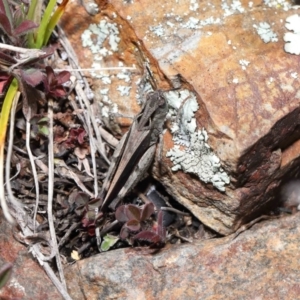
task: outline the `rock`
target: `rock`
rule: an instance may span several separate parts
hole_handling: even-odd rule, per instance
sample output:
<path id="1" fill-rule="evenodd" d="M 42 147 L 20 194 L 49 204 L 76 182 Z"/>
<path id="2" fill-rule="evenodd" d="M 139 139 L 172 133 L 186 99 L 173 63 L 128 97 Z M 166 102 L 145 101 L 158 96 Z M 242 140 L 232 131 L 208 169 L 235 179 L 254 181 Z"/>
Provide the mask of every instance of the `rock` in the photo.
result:
<path id="1" fill-rule="evenodd" d="M 300 256 L 299 252 L 300 230 L 299 225 L 300 213 L 294 215 L 256 224 L 249 230 L 240 234 L 235 240 L 229 237 L 175 246 L 171 245 L 152 255 L 136 249 L 120 249 L 88 258 L 68 267 L 65 272 L 68 284 L 69 292 L 73 299 L 167 299 L 246 299 L 299 299 L 299 280 Z"/>
<path id="2" fill-rule="evenodd" d="M 95 66 L 99 55 L 103 66 L 117 66 L 120 60 L 124 66 L 141 66 L 141 61 L 148 59 L 152 66 L 159 88 L 169 89 L 173 78 L 178 74 L 182 85 L 182 90 L 187 90 L 196 97 L 199 108 L 181 114 L 187 119 L 179 119 L 179 129 L 185 121 L 190 128 L 183 133 L 184 137 L 173 136 L 170 130 L 164 135 L 164 153 L 169 155 L 163 158 L 165 170 L 163 177 L 157 168 L 153 167 L 153 174 L 166 188 L 169 193 L 206 225 L 221 234 L 228 235 L 268 206 L 275 205 L 280 183 L 299 174 L 299 98 L 298 57 L 284 52 L 283 35 L 288 31 L 285 27 L 285 19 L 300 10 L 292 8 L 289 2 L 273 2 L 268 4 L 258 1 L 241 3 L 237 1 L 228 4 L 218 1 L 201 2 L 186 0 L 177 5 L 172 2 L 164 3 L 145 0 L 128 2 L 112 0 L 101 9 L 101 14 L 91 18 L 70 6 L 69 11 L 72 17 L 66 13 L 62 24 L 71 39 L 72 44 L 79 55 L 82 66 L 88 68 Z M 93 83 L 95 99 L 105 103 L 117 101 L 119 110 L 123 114 L 132 116 L 140 110 L 134 99 L 137 88 L 136 82 L 140 71 L 129 70 L 127 75 L 132 79 L 125 83 L 125 77 L 109 75 L 113 85 L 105 84 L 105 77 Z M 109 37 L 95 50 L 81 44 L 84 31 L 102 22 L 104 30 L 109 31 L 113 42 L 109 43 Z M 209 155 L 204 157 L 199 149 L 199 139 L 192 145 L 192 130 L 207 136 L 204 145 L 209 145 Z M 105 22 L 116 24 L 117 34 L 108 29 Z M 100 91 L 110 86 L 107 98 Z M 206 164 L 215 166 L 208 171 L 202 168 Z M 129 125 L 122 118 L 121 125 Z M 118 43 L 116 52 L 111 48 Z M 126 88 L 132 87 L 129 93 L 125 93 Z M 106 47 L 112 54 L 105 54 Z M 180 144 L 174 151 L 174 143 Z M 115 111 L 110 103 L 110 110 Z M 94 42 L 96 36 L 92 34 Z"/>
<path id="3" fill-rule="evenodd" d="M 0 299 L 7 300 L 20 299 L 24 300 L 35 299 L 63 299 L 62 297 L 46 274 L 43 269 L 33 258 L 26 247 L 18 242 L 13 235 L 13 227 L 5 220 L 1 209 L 0 212 L 0 233 L 1 237 L 0 246 L 0 266 L 4 265 L 4 263 L 8 262 L 13 264 L 13 271 L 12 276 L 8 283 L 0 290 Z"/>

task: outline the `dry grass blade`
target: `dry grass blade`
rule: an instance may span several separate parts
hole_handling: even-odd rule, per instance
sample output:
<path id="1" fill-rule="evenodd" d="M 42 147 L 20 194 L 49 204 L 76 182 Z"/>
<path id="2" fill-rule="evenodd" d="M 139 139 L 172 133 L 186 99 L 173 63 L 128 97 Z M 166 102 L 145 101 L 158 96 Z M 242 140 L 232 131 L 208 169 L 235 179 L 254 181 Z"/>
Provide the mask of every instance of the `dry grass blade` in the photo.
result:
<path id="1" fill-rule="evenodd" d="M 32 173 L 34 180 L 36 195 L 36 204 L 34 210 L 34 215 L 33 219 L 34 223 L 34 232 L 35 230 L 35 222 L 37 214 L 37 211 L 39 203 L 39 196 L 40 192 L 39 191 L 39 187 L 37 171 L 35 165 L 35 161 L 34 163 L 35 158 L 32 153 L 30 146 L 30 127 L 31 129 L 30 121 L 29 123 L 26 119 L 26 145 L 27 151 L 31 165 Z"/>
<path id="2" fill-rule="evenodd" d="M 48 103 L 49 103 L 48 108 L 49 129 L 48 144 L 48 162 L 49 162 L 48 166 L 49 170 L 48 177 L 48 205 L 47 209 L 48 213 L 48 220 L 51 238 L 55 249 L 57 254 L 56 255 L 56 260 L 62 284 L 66 290 L 66 283 L 63 272 L 63 269 L 58 248 L 57 239 L 55 231 L 52 210 L 53 199 L 54 181 L 54 156 L 53 133 L 53 99 L 51 98 Z"/>
<path id="3" fill-rule="evenodd" d="M 38 245 L 33 245 L 30 249 L 34 257 L 36 257 L 40 264 L 42 266 L 49 277 L 54 284 L 65 300 L 72 300 L 72 299 L 69 295 L 66 289 L 61 283 L 56 276 L 52 269 L 47 262 L 44 261 L 44 257 L 42 253 L 41 253 Z M 34 233 L 29 228 L 34 226 L 33 225 L 31 221 L 25 213 L 17 206 L 12 205 L 14 206 L 13 207 L 12 213 L 17 222 L 20 227 L 22 232 L 25 237 L 28 236 L 32 235 Z"/>
<path id="4" fill-rule="evenodd" d="M 97 195 L 98 193 L 98 188 L 97 171 L 96 160 L 95 156 L 96 148 L 94 140 L 92 133 L 93 133 L 92 130 L 90 122 L 87 122 L 88 131 L 89 135 L 89 139 L 90 143 L 91 151 L 90 150 L 92 161 L 93 167 L 94 185 L 94 194 Z M 85 112 L 85 119 L 89 121 L 88 114 L 89 113 Z"/>

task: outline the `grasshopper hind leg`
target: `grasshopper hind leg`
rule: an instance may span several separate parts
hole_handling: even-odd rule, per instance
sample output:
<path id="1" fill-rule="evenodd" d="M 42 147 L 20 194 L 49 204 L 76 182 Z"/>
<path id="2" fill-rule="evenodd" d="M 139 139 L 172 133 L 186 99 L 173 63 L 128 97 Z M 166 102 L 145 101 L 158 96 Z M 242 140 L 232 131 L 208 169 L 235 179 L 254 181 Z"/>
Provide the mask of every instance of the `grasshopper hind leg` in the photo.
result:
<path id="1" fill-rule="evenodd" d="M 156 148 L 156 144 L 153 144 L 152 146 L 148 148 L 141 158 L 131 174 L 128 178 L 122 189 L 120 191 L 117 197 L 113 200 L 109 206 L 110 209 L 115 210 L 116 206 L 118 205 L 122 198 L 124 198 L 127 193 L 131 191 L 142 178 L 145 175 L 153 160 Z"/>

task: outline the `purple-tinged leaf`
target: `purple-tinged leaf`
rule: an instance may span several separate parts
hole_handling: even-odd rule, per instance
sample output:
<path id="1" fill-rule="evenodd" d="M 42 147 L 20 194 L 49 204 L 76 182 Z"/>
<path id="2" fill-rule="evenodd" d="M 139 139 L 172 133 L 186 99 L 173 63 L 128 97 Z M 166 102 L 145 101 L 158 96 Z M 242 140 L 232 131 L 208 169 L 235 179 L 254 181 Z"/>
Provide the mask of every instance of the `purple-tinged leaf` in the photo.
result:
<path id="1" fill-rule="evenodd" d="M 6 80 L 4 81 L 0 81 L 0 94 L 3 94 L 6 87 L 8 83 L 8 81 Z"/>
<path id="2" fill-rule="evenodd" d="M 45 74 L 42 72 L 40 70 L 31 68 L 24 71 L 25 70 L 20 70 L 20 74 L 22 79 L 23 80 L 28 84 L 33 87 L 34 87 L 45 81 Z"/>
<path id="3" fill-rule="evenodd" d="M 86 131 L 82 128 L 78 128 L 77 133 L 78 131 L 77 140 L 80 145 L 83 145 L 85 142 L 85 136 L 87 136 L 87 135 Z"/>
<path id="4" fill-rule="evenodd" d="M 26 34 L 34 29 L 38 27 L 39 26 L 32 21 L 30 20 L 24 20 L 18 27 L 14 29 L 14 34 L 17 36 Z"/>
<path id="5" fill-rule="evenodd" d="M 160 236 L 155 233 L 151 231 L 142 231 L 134 236 L 133 238 L 136 240 L 144 241 L 155 244 L 160 243 L 161 241 Z"/>
<path id="6" fill-rule="evenodd" d="M 55 75 L 54 71 L 50 66 L 46 66 L 46 69 L 45 67 L 48 83 L 51 84 L 55 79 Z"/>
<path id="7" fill-rule="evenodd" d="M 115 213 L 115 217 L 119 222 L 124 223 L 128 221 L 129 220 L 127 216 L 125 211 L 126 209 L 125 205 L 122 205 L 117 208 Z"/>
<path id="8" fill-rule="evenodd" d="M 141 213 L 141 217 L 140 220 L 143 221 L 144 221 L 150 217 L 154 212 L 154 204 L 151 202 L 147 202 L 149 203 L 146 203 L 142 209 Z"/>
<path id="9" fill-rule="evenodd" d="M 133 220 L 129 220 L 125 225 L 130 231 L 136 232 L 140 230 L 141 226 L 140 227 L 140 222 L 138 220 L 132 219 Z"/>
<path id="10" fill-rule="evenodd" d="M 128 238 L 129 234 L 129 229 L 125 226 L 124 226 L 121 228 L 120 235 L 119 234 L 120 238 L 124 240 Z"/>
<path id="11" fill-rule="evenodd" d="M 6 263 L 2 268 L 1 266 L 0 273 L 0 289 L 8 282 L 10 278 L 12 273 L 12 269 L 13 265 L 9 263 Z"/>
<path id="12" fill-rule="evenodd" d="M 47 94 L 54 97 L 62 97 L 66 95 L 66 91 L 64 89 L 62 85 L 64 83 L 70 79 L 70 73 L 66 71 L 62 71 L 61 73 L 55 74 L 52 68 L 48 66 L 46 67 L 47 81 L 45 86 L 46 92 Z"/>
<path id="13" fill-rule="evenodd" d="M 6 34 L 10 37 L 12 37 L 12 30 L 11 23 L 10 23 L 8 18 L 4 13 L 0 12 L 0 26 Z"/>
<path id="14" fill-rule="evenodd" d="M 70 72 L 66 71 L 62 71 L 56 75 L 57 83 L 57 85 L 61 85 L 69 81 L 70 80 L 70 76 L 71 76 Z"/>
<path id="15" fill-rule="evenodd" d="M 13 77 L 12 76 L 7 74 L 3 72 L 0 72 L 0 94 L 4 93 L 4 91 L 7 86 L 11 81 Z"/>
<path id="16" fill-rule="evenodd" d="M 27 121 L 30 121 L 33 115 L 37 114 L 37 103 L 43 98 L 43 94 L 35 88 L 28 84 L 26 82 L 20 73 L 22 73 L 22 69 L 21 72 L 14 72 L 14 76 L 18 79 L 19 88 L 23 96 L 23 105 L 22 107 L 23 113 Z"/>
<path id="17" fill-rule="evenodd" d="M 140 208 L 132 204 L 128 204 L 126 207 L 125 212 L 129 220 L 135 219 L 136 220 L 140 221 L 141 217 L 141 212 Z"/>
<path id="18" fill-rule="evenodd" d="M 166 229 L 163 225 L 163 211 L 160 210 L 158 214 L 157 229 L 157 234 L 160 236 L 162 241 L 164 241 L 166 237 Z"/>
<path id="19" fill-rule="evenodd" d="M 67 94 L 65 90 L 62 86 L 60 86 L 56 87 L 57 88 L 51 90 L 49 94 L 55 97 L 56 98 L 64 97 Z"/>
<path id="20" fill-rule="evenodd" d="M 3 1 L 4 0 L 0 0 L 0 11 L 1 13 L 5 13 L 5 9 Z"/>
<path id="21" fill-rule="evenodd" d="M 8 19 L 9 20 L 10 28 L 12 28 L 13 23 L 13 19 L 11 9 L 8 1 L 6 0 L 0 0 L 0 12 L 5 15 Z M 0 19 L 1 20 L 2 20 L 2 16 Z"/>

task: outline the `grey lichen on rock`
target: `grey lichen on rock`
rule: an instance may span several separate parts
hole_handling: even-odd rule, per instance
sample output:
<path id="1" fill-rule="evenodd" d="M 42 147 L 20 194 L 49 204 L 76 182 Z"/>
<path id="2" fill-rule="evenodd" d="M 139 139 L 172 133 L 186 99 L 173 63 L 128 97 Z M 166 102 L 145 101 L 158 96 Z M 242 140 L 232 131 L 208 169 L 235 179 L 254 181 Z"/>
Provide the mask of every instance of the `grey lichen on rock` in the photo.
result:
<path id="1" fill-rule="evenodd" d="M 173 139 L 175 146 L 167 152 L 167 158 L 169 156 L 174 165 L 171 170 L 176 171 L 181 169 L 186 173 L 192 173 L 197 175 L 199 179 L 206 183 L 211 183 L 220 191 L 225 192 L 225 184 L 230 184 L 230 179 L 226 172 L 221 167 L 220 159 L 217 156 L 212 150 L 208 143 L 208 135 L 205 129 L 197 130 L 196 120 L 194 116 L 195 112 L 199 107 L 195 95 L 186 89 L 181 91 L 171 91 L 165 94 L 170 108 L 169 117 L 173 122 L 171 130 L 173 135 Z"/>

